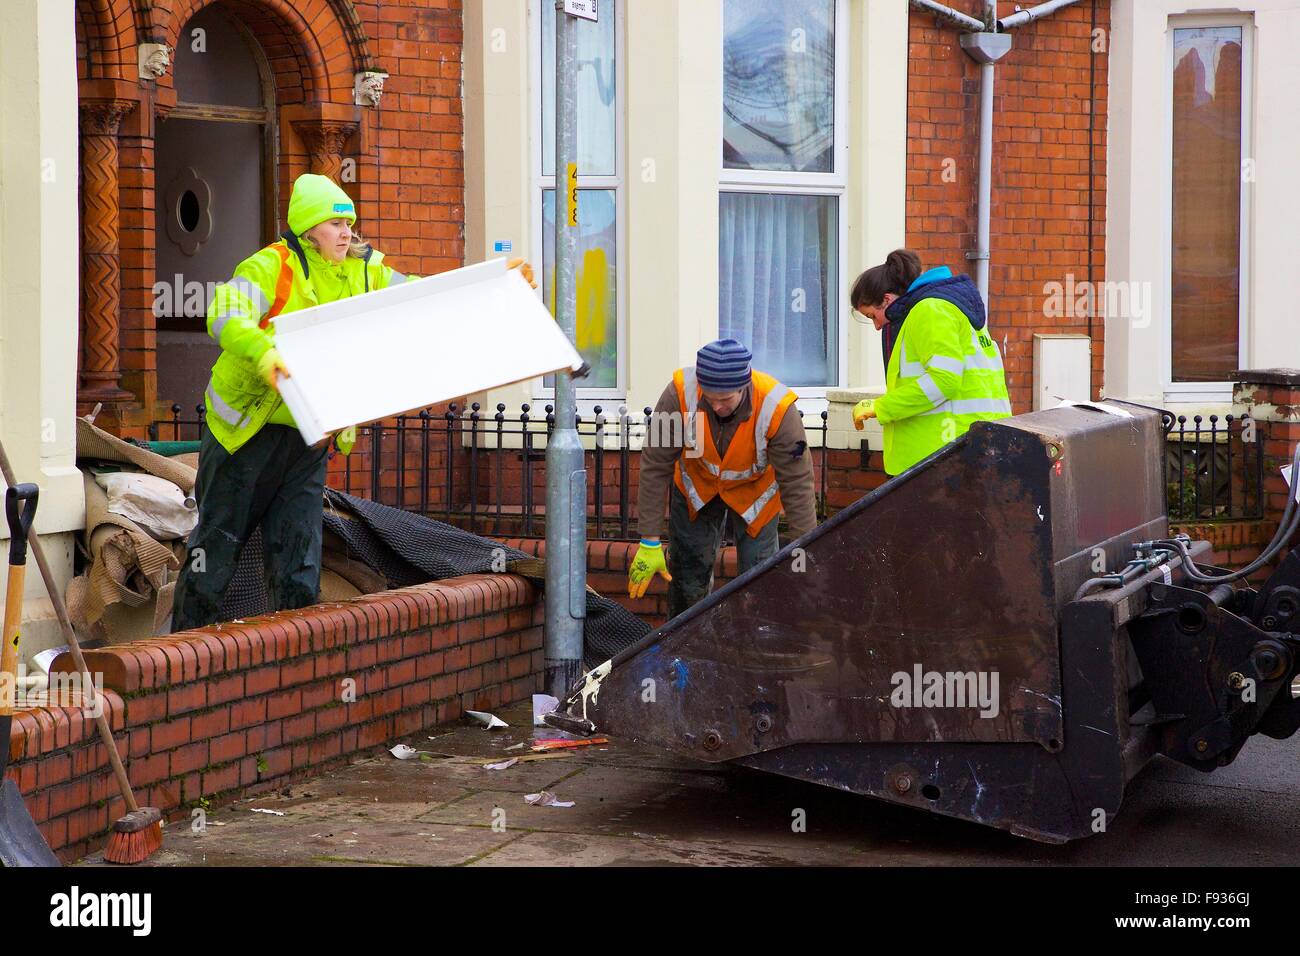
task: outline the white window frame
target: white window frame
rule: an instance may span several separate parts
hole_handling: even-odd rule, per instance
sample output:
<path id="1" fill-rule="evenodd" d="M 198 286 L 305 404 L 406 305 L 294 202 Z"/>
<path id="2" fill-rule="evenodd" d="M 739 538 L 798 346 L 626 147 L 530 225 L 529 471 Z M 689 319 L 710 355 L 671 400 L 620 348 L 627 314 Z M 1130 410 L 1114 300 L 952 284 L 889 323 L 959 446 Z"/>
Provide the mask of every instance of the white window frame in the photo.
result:
<path id="1" fill-rule="evenodd" d="M 1164 324 L 1162 335 L 1161 379 L 1166 403 L 1174 404 L 1231 402 L 1233 382 L 1173 382 L 1172 377 L 1172 349 L 1173 133 L 1174 30 L 1229 26 L 1241 28 L 1242 49 L 1241 158 L 1245 160 L 1253 156 L 1254 46 L 1254 20 L 1251 14 L 1181 14 L 1168 17 L 1165 44 L 1165 135 L 1164 164 L 1167 186 L 1164 190 L 1162 291 Z M 1253 196 L 1253 182 L 1241 181 L 1239 217 L 1239 272 L 1240 276 L 1238 369 L 1249 365 L 1251 316 L 1250 245 L 1252 229 L 1250 213 Z"/>
<path id="2" fill-rule="evenodd" d="M 623 0 L 604 0 L 600 7 L 600 16 L 614 15 L 615 58 L 615 176 L 584 175 L 579 168 L 579 189 L 613 190 L 616 202 L 616 315 L 617 383 L 615 387 L 585 387 L 577 380 L 578 412 L 585 418 L 591 417 L 593 405 L 601 404 L 604 414 L 612 420 L 617 416 L 617 406 L 611 407 L 611 402 L 622 402 L 627 396 L 627 231 L 625 102 L 626 76 Z M 541 12 L 553 9 L 552 0 L 529 0 L 529 78 L 528 85 L 530 124 L 529 150 L 531 183 L 530 192 L 530 241 L 537 260 L 539 275 L 538 297 L 543 297 L 544 279 L 541 275 L 544 244 L 543 196 L 545 191 L 555 188 L 555 176 L 542 176 L 543 149 L 541 95 L 542 39 Z M 554 389 L 543 385 L 544 379 L 536 379 L 533 389 L 534 401 L 554 401 Z"/>
<path id="3" fill-rule="evenodd" d="M 848 380 L 848 314 L 849 310 L 847 197 L 849 173 L 850 111 L 849 106 L 850 0 L 835 0 L 835 54 L 833 171 L 829 173 L 807 173 L 725 168 L 721 128 L 716 146 L 719 194 L 730 192 L 833 196 L 837 198 L 837 289 L 828 290 L 827 300 L 836 324 L 837 358 L 837 381 L 825 386 L 812 386 L 794 382 L 784 382 L 798 392 L 801 411 L 814 417 L 827 408 L 826 391 L 843 388 Z M 725 28 L 719 54 L 719 70 L 724 62 Z"/>

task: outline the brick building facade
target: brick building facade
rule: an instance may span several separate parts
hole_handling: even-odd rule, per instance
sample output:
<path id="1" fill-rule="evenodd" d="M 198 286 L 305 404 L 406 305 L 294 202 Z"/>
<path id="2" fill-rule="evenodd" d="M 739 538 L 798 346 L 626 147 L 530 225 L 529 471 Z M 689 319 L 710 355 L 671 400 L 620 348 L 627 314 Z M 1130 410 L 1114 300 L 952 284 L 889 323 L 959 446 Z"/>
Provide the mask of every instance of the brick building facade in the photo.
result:
<path id="1" fill-rule="evenodd" d="M 309 169 L 336 175 L 359 202 L 361 232 L 405 271 L 426 274 L 465 264 L 465 188 L 462 12 L 457 0 L 395 0 L 388 2 L 249 0 L 80 0 L 76 8 L 83 151 L 83 323 L 79 412 L 107 398 L 103 421 L 124 434 L 143 436 L 150 420 L 170 418 L 169 405 L 180 398 L 167 389 L 154 283 L 166 278 L 156 251 L 166 197 L 159 181 L 159 128 L 187 104 L 177 93 L 194 24 L 217 9 L 237 20 L 264 57 L 271 88 L 274 175 L 265 177 L 273 211 L 264 217 L 261 241 L 271 241 L 283 224 L 292 178 Z M 1070 308 L 1063 317 L 1046 308 L 1048 284 L 1104 280 L 1110 3 L 1086 0 L 1015 30 L 1012 50 L 996 67 L 990 300 L 991 324 L 1003 348 L 1012 403 L 1018 413 L 1032 408 L 1034 334 L 1075 332 L 1091 338 L 1092 392 L 1100 395 L 1105 322 Z M 967 256 L 976 246 L 980 66 L 960 48 L 956 28 L 914 8 L 907 15 L 906 89 L 889 92 L 906 100 L 905 242 L 927 263 L 974 269 Z M 463 439 L 448 445 L 444 406 L 431 410 L 432 445 L 418 423 L 403 434 L 389 433 L 377 469 L 365 435 L 345 474 L 341 459 L 331 464 L 331 484 L 412 507 L 488 510 L 500 497 L 508 512 L 523 508 L 523 450 L 472 463 Z M 848 448 L 834 448 L 824 483 L 818 455 L 818 486 L 831 512 L 884 481 L 878 452 L 864 453 L 851 433 Z M 623 461 L 616 452 L 601 462 L 603 514 L 617 514 Z M 141 43 L 171 47 L 174 61 L 158 78 L 143 77 Z M 386 73 L 382 99 L 372 105 L 353 91 L 358 76 Z M 538 441 L 528 468 L 535 502 L 544 502 L 545 465 Z M 636 451 L 627 459 L 629 502 L 636 501 Z M 849 261 L 845 282 L 873 262 Z M 588 458 L 594 514 L 596 460 Z M 108 201 L 116 175 L 118 205 Z M 480 416 L 491 431 L 492 406 Z M 399 438 L 405 473 L 397 474 Z M 975 15 L 978 3 L 954 4 Z M 546 414 L 534 401 L 534 423 Z"/>
<path id="2" fill-rule="evenodd" d="M 276 237 L 283 227 L 292 181 L 306 171 L 325 173 L 338 178 L 358 203 L 360 231 L 405 272 L 426 275 L 462 265 L 464 183 L 460 84 L 461 18 L 458 0 L 295 0 L 77 0 L 77 53 L 82 135 L 82 314 L 78 412 L 103 401 L 100 424 L 142 438 L 149 423 L 182 397 L 159 385 L 160 354 L 156 283 L 173 278 L 160 269 L 159 244 L 173 201 L 158 174 L 167 164 L 162 130 L 181 116 L 191 132 L 209 123 L 260 123 L 265 141 L 255 237 L 200 269 L 199 281 L 220 281 L 240 259 Z M 259 107 L 187 102 L 178 98 L 178 83 L 195 82 L 183 72 L 199 63 L 225 88 L 241 84 L 249 63 L 257 64 L 265 97 Z M 239 140 L 215 164 L 256 166 L 260 156 L 242 148 Z M 355 93 L 359 78 L 383 77 L 382 96 L 374 103 Z M 254 204 L 252 198 L 212 195 L 213 214 L 229 219 L 231 203 Z M 248 49 L 233 50 L 231 41 L 207 49 L 207 30 L 214 44 L 234 27 Z M 181 324 L 190 333 L 203 331 L 193 309 Z M 151 53 L 159 73 L 147 69 Z"/>

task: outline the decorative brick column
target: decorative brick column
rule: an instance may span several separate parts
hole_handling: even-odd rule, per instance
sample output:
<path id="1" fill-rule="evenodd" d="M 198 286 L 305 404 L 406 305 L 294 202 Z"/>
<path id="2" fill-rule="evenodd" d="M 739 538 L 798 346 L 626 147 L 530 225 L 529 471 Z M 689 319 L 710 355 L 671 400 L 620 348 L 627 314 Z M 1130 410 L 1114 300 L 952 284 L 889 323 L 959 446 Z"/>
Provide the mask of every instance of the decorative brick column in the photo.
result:
<path id="1" fill-rule="evenodd" d="M 120 387 L 119 340 L 120 288 L 120 242 L 118 132 L 121 120 L 136 104 L 134 100 L 119 97 L 82 99 L 80 103 L 82 196 L 83 200 L 82 235 L 82 266 L 84 305 L 79 401 L 112 402 L 133 400 L 134 396 Z"/>
<path id="2" fill-rule="evenodd" d="M 1290 464 L 1295 447 L 1300 440 L 1300 369 L 1238 370 L 1234 392 L 1234 412 L 1250 416 L 1256 424 L 1256 439 L 1263 443 L 1264 517 L 1274 524 L 1279 521 L 1287 499 L 1287 487 L 1280 469 Z"/>

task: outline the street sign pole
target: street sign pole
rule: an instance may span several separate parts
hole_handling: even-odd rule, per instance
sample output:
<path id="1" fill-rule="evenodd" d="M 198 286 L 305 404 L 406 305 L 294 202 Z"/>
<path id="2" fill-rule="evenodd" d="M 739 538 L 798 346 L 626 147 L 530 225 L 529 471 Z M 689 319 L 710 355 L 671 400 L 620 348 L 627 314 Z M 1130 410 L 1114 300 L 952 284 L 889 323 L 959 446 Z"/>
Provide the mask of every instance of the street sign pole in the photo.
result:
<path id="1" fill-rule="evenodd" d="M 586 595 L 586 475 L 582 445 L 576 427 L 576 399 L 573 375 L 565 369 L 555 375 L 554 425 L 546 449 L 547 486 L 544 683 L 546 692 L 562 699 L 581 675 Z M 576 330 L 577 190 L 577 51 L 576 22 L 567 9 L 574 0 L 555 0 L 556 36 L 555 172 L 555 274 L 553 298 L 556 320 L 569 340 L 574 343 Z"/>

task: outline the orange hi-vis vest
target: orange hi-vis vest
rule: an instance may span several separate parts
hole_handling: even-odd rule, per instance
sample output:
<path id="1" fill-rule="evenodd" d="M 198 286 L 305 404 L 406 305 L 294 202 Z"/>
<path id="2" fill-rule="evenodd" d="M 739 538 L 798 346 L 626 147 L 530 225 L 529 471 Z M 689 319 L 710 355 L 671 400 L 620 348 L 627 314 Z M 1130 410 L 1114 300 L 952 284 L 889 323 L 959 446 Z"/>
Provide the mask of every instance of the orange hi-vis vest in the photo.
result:
<path id="1" fill-rule="evenodd" d="M 707 503 L 718 496 L 745 521 L 749 536 L 754 537 L 783 510 L 775 471 L 767 457 L 768 443 L 778 430 L 787 411 L 797 400 L 795 393 L 771 376 L 757 371 L 752 372 L 752 413 L 748 419 L 740 423 L 728 446 L 725 457 L 719 455 L 709 427 L 707 414 L 698 414 L 701 393 L 693 366 L 676 370 L 673 378 L 683 414 L 687 446 L 674 467 L 674 483 L 687 501 L 692 520 Z"/>

